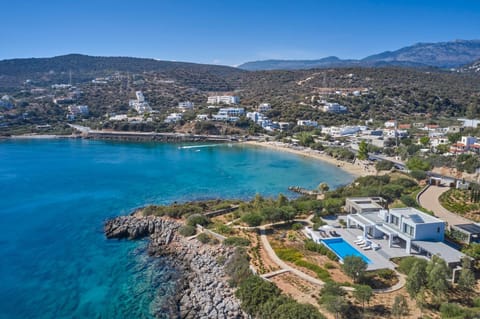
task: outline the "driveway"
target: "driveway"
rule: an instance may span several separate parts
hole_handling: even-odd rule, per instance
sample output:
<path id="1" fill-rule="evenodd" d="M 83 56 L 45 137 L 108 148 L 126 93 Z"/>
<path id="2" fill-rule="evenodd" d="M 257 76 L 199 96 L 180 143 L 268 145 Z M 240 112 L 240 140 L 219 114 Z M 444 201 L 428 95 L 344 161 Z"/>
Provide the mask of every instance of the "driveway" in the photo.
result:
<path id="1" fill-rule="evenodd" d="M 472 221 L 462 217 L 457 214 L 451 212 L 446 209 L 440 204 L 439 199 L 440 195 L 449 190 L 449 187 L 435 186 L 432 185 L 428 187 L 426 191 L 421 194 L 419 198 L 419 205 L 429 210 L 434 212 L 435 216 L 445 221 L 449 225 L 455 225 L 459 224 L 472 223 Z"/>

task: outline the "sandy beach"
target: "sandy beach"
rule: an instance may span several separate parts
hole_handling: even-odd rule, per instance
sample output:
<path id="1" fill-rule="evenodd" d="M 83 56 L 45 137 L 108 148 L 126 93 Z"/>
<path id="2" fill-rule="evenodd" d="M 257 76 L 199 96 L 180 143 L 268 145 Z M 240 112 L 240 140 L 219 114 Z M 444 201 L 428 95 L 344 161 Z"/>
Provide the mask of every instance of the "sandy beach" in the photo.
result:
<path id="1" fill-rule="evenodd" d="M 376 173 L 375 169 L 371 166 L 367 167 L 366 168 L 364 164 L 357 162 L 354 164 L 349 162 L 341 161 L 327 155 L 311 149 L 309 148 L 297 147 L 293 148 L 288 144 L 280 142 L 268 142 L 246 141 L 244 144 L 268 148 L 280 151 L 284 151 L 303 156 L 308 157 L 326 162 L 334 165 L 348 173 L 356 177 L 371 175 Z"/>

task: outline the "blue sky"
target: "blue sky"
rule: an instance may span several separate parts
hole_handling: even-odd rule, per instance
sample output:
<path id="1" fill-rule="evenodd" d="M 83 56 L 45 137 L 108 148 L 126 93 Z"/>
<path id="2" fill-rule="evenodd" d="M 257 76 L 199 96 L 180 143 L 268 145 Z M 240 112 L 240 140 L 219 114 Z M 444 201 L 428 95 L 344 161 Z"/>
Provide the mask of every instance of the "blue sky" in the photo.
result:
<path id="1" fill-rule="evenodd" d="M 1 0 L 0 39 L 0 59 L 27 57 L 45 57 L 73 53 L 80 53 L 92 55 L 149 57 L 157 59 L 235 65 L 248 61 L 267 59 L 311 59 L 334 55 L 343 58 L 360 58 L 387 50 L 393 50 L 419 42 L 435 42 L 459 39 L 480 39 L 480 1 L 474 0 L 437 1 L 417 0 L 404 1 L 342 0 L 333 1 L 313 0 L 269 1 L 237 0 L 189 0 L 50 0 Z"/>

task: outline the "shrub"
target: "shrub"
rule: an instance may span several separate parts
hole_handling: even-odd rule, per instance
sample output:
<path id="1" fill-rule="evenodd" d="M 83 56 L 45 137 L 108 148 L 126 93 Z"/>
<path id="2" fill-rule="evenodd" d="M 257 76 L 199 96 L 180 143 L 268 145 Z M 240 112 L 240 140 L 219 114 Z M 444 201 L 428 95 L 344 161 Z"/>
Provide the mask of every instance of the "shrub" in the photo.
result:
<path id="1" fill-rule="evenodd" d="M 251 227 L 259 226 L 262 223 L 263 219 L 262 215 L 261 215 L 257 213 L 247 213 L 241 217 L 241 220 L 247 224 Z"/>
<path id="2" fill-rule="evenodd" d="M 393 162 L 384 160 L 380 160 L 382 161 L 378 161 L 375 165 L 376 170 L 378 171 L 387 170 L 391 170 L 393 168 L 394 164 Z"/>
<path id="3" fill-rule="evenodd" d="M 206 244 L 210 242 L 211 238 L 208 234 L 204 233 L 199 233 L 201 234 L 198 234 L 196 238 L 201 242 L 201 243 Z"/>
<path id="4" fill-rule="evenodd" d="M 186 224 L 190 226 L 196 226 L 197 224 L 202 226 L 206 226 L 208 225 L 210 221 L 206 216 L 199 214 L 193 214 L 188 217 L 186 221 Z"/>
<path id="5" fill-rule="evenodd" d="M 280 259 L 291 262 L 295 263 L 303 258 L 303 254 L 299 251 L 295 249 L 291 248 L 278 248 L 280 249 L 275 249 L 275 253 L 277 254 Z"/>
<path id="6" fill-rule="evenodd" d="M 391 280 L 395 278 L 396 276 L 396 272 L 390 269 L 380 269 L 376 272 L 378 276 L 379 277 L 385 280 Z"/>
<path id="7" fill-rule="evenodd" d="M 334 253 L 324 245 L 316 243 L 312 240 L 309 239 L 304 242 L 305 244 L 305 249 L 306 249 L 310 251 L 316 252 L 326 256 L 331 260 L 334 261 L 338 261 L 338 258 L 335 253 Z"/>
<path id="8" fill-rule="evenodd" d="M 326 262 L 324 265 L 325 269 L 335 269 L 336 267 L 335 265 L 329 262 Z"/>
<path id="9" fill-rule="evenodd" d="M 227 225 L 220 223 L 218 224 L 217 224 L 215 228 L 217 232 L 226 235 L 230 235 L 234 233 L 234 229 L 231 227 Z"/>
<path id="10" fill-rule="evenodd" d="M 410 173 L 410 175 L 418 181 L 426 179 L 427 175 L 425 171 L 421 170 L 412 170 Z"/>
<path id="11" fill-rule="evenodd" d="M 291 229 L 296 231 L 302 229 L 303 227 L 304 226 L 300 223 L 293 223 L 291 227 Z"/>
<path id="12" fill-rule="evenodd" d="M 322 280 L 326 281 L 330 280 L 330 275 L 327 270 L 315 264 L 303 260 L 299 260 L 294 263 L 298 266 L 306 268 L 316 273 L 317 277 Z"/>
<path id="13" fill-rule="evenodd" d="M 230 237 L 224 240 L 224 244 L 228 246 L 248 246 L 250 245 L 250 241 L 248 239 L 240 237 Z"/>
<path id="14" fill-rule="evenodd" d="M 417 207 L 418 205 L 415 199 L 410 195 L 404 195 L 400 197 L 401 202 L 405 205 L 409 207 Z"/>
<path id="15" fill-rule="evenodd" d="M 196 234 L 196 228 L 193 226 L 189 225 L 185 225 L 185 226 L 180 227 L 178 231 L 182 236 L 187 237 L 192 236 Z"/>
<path id="16" fill-rule="evenodd" d="M 409 257 L 405 257 L 400 260 L 397 270 L 402 273 L 408 275 L 413 266 L 416 262 L 425 263 L 426 265 L 427 261 L 423 259 L 422 259 L 412 256 L 407 256 Z"/>

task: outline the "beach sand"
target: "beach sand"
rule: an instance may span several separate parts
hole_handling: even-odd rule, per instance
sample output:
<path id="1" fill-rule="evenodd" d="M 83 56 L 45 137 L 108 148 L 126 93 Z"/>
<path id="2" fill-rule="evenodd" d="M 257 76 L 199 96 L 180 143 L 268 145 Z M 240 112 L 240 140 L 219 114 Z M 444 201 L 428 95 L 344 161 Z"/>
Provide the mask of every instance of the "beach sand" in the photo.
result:
<path id="1" fill-rule="evenodd" d="M 289 145 L 284 143 L 278 142 L 267 142 L 247 141 L 243 144 L 269 148 L 280 151 L 284 151 L 303 156 L 308 157 L 326 162 L 334 165 L 348 173 L 356 177 L 376 174 L 376 169 L 372 166 L 367 166 L 363 163 L 358 162 L 354 163 L 347 162 L 338 160 L 325 154 L 323 154 L 309 148 L 302 148 L 294 149 Z"/>

